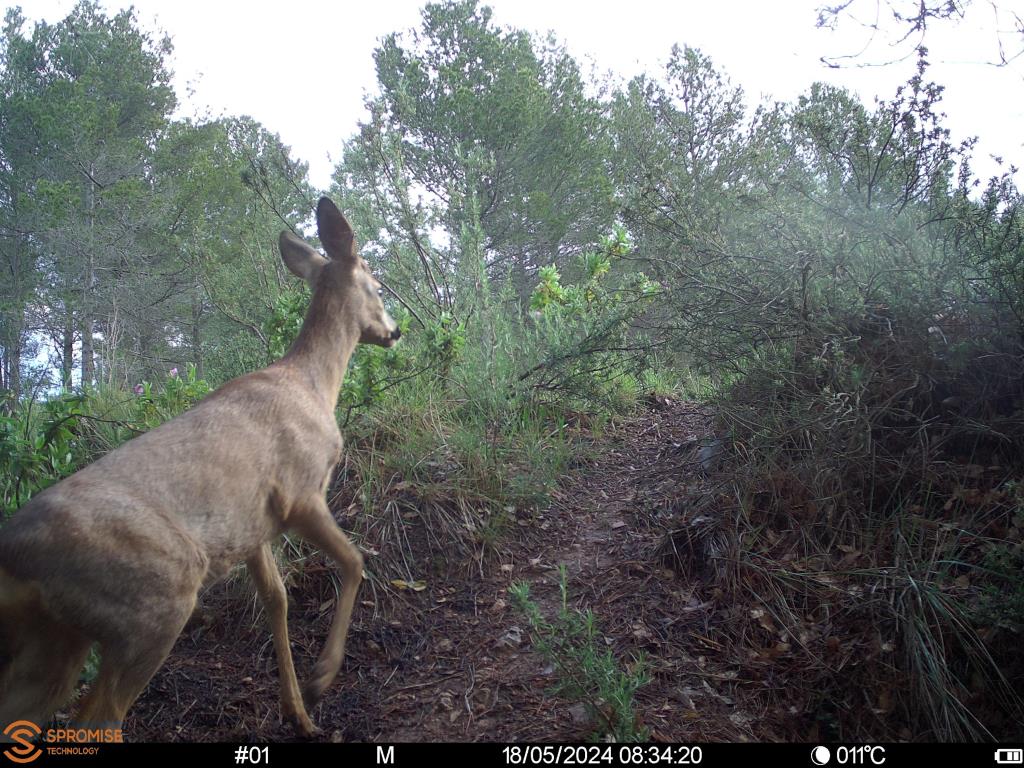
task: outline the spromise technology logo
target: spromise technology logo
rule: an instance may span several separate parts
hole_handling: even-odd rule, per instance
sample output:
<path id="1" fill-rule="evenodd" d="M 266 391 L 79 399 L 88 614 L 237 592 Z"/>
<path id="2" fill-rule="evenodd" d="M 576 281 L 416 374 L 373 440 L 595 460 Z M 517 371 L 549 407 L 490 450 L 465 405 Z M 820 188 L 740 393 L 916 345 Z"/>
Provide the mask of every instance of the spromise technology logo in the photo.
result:
<path id="1" fill-rule="evenodd" d="M 101 744 L 123 743 L 123 731 L 119 728 L 95 728 L 77 727 L 48 729 L 44 732 L 38 725 L 26 720 L 18 720 L 5 727 L 2 733 L 14 744 L 3 751 L 4 757 L 15 763 L 30 763 L 44 753 L 51 756 L 93 756 L 99 753 Z"/>
<path id="2" fill-rule="evenodd" d="M 3 753 L 6 758 L 15 763 L 29 763 L 37 759 L 42 753 L 42 749 L 32 742 L 41 734 L 41 729 L 31 721 L 19 720 L 8 725 L 3 731 L 4 735 L 11 739 L 16 745 L 6 749 Z"/>

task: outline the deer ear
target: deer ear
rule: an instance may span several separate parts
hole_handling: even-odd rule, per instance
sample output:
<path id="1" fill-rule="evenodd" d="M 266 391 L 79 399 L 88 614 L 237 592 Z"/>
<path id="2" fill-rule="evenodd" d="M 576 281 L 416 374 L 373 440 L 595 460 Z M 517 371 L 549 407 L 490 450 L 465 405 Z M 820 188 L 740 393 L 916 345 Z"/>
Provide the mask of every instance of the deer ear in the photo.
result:
<path id="1" fill-rule="evenodd" d="M 322 268 L 328 261 L 307 244 L 288 231 L 282 231 L 279 237 L 279 247 L 284 263 L 293 274 L 303 279 L 313 288 Z"/>
<path id="2" fill-rule="evenodd" d="M 355 266 L 358 260 L 356 254 L 353 230 L 343 215 L 331 200 L 326 197 L 320 197 L 317 208 L 317 220 L 319 237 L 328 256 L 333 260 L 341 261 Z"/>

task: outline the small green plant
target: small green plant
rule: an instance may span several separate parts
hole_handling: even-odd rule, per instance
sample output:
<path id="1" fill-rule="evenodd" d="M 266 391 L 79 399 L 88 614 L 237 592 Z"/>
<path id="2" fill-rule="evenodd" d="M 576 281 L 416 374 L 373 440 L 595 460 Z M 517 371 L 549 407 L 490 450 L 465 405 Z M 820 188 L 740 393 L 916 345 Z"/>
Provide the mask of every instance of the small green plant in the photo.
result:
<path id="1" fill-rule="evenodd" d="M 171 369 L 161 387 L 157 387 L 146 381 L 133 388 L 136 399 L 133 405 L 135 419 L 146 429 L 151 429 L 176 416 L 188 409 L 210 392 L 210 385 L 203 379 L 198 378 L 195 365 L 188 364 L 185 377 L 180 376 L 177 368 Z"/>
<path id="2" fill-rule="evenodd" d="M 527 618 L 534 647 L 555 667 L 557 674 L 556 693 L 575 699 L 584 704 L 592 718 L 601 723 L 601 730 L 593 735 L 598 739 L 609 739 L 617 742 L 644 741 L 649 735 L 647 729 L 639 725 L 634 707 L 634 697 L 637 691 L 651 680 L 644 657 L 641 653 L 627 669 L 621 668 L 611 651 L 602 648 L 595 615 L 590 610 L 582 611 L 568 608 L 566 568 L 563 564 L 560 568 L 561 605 L 557 616 L 552 622 L 545 618 L 531 597 L 528 582 L 518 582 L 510 587 L 510 592 L 517 607 Z"/>

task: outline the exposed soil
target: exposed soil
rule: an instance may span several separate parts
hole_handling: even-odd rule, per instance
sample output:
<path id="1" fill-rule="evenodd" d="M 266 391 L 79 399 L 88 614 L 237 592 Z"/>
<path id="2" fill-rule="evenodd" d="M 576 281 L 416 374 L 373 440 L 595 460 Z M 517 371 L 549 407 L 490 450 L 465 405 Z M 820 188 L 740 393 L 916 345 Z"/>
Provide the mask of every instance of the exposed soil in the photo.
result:
<path id="1" fill-rule="evenodd" d="M 364 584 L 356 607 L 345 662 L 337 680 L 311 715 L 327 741 L 584 741 L 600 728 L 577 705 L 551 693 L 553 674 L 548 662 L 533 651 L 523 616 L 514 608 L 507 588 L 514 582 L 528 580 L 534 599 L 549 616 L 558 604 L 558 565 L 567 566 L 570 601 L 594 611 L 607 644 L 624 665 L 643 650 L 654 679 L 638 693 L 638 717 L 656 741 L 722 741 L 782 739 L 765 718 L 735 702 L 736 672 L 719 666 L 716 642 L 711 629 L 715 597 L 700 593 L 696 582 L 665 568 L 657 554 L 678 499 L 701 492 L 707 484 L 698 456 L 701 439 L 710 433 L 710 415 L 694 404 L 652 399 L 641 413 L 604 432 L 590 453 L 596 458 L 566 476 L 545 510 L 519 514 L 498 550 L 413 592 Z M 166 662 L 130 712 L 125 735 L 133 741 L 294 740 L 292 728 L 280 722 L 276 665 L 270 635 L 243 579 L 212 588 Z M 290 632 L 300 680 L 320 650 L 333 612 L 333 594 L 325 575 L 323 590 L 290 589 Z"/>

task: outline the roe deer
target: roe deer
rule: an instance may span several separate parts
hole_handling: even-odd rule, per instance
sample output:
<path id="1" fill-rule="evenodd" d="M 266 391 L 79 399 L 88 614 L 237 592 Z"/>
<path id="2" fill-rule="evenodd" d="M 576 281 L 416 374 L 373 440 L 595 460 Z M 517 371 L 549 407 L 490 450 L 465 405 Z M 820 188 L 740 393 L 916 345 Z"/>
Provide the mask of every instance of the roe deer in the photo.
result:
<path id="1" fill-rule="evenodd" d="M 92 642 L 99 642 L 101 661 L 98 677 L 81 703 L 75 723 L 120 728 L 126 713 L 167 656 L 195 606 L 199 589 L 244 560 L 266 608 L 279 666 L 282 714 L 305 737 L 317 730 L 307 714 L 333 680 L 340 666 L 363 563 L 361 553 L 338 528 L 324 497 L 343 444 L 334 411 L 342 379 L 357 343 L 393 346 L 401 333 L 382 303 L 381 288 L 356 252 L 351 226 L 330 200 L 322 197 L 316 210 L 319 235 L 329 260 L 287 232 L 280 234 L 280 251 L 287 268 L 314 288 L 311 303 L 299 335 L 285 357 L 267 368 L 233 380 L 178 417 L 138 437 L 34 497 L 0 528 L 0 730 L 14 720 L 29 720 L 43 727 L 72 693 Z M 326 643 L 300 696 L 288 640 L 286 591 L 272 554 L 271 542 L 288 529 L 329 554 L 340 568 L 343 586 Z"/>

